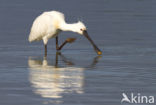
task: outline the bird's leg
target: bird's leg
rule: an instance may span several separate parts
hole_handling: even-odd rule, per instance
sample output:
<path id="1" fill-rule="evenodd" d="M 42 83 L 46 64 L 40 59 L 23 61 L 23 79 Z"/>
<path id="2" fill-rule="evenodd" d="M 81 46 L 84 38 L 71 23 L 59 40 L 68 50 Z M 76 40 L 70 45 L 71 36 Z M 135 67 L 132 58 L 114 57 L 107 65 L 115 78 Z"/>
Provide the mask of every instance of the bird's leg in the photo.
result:
<path id="1" fill-rule="evenodd" d="M 55 61 L 55 65 L 56 69 L 58 66 L 58 57 L 59 53 L 57 52 L 56 51 Z"/>
<path id="2" fill-rule="evenodd" d="M 58 35 L 56 38 L 56 50 L 61 50 L 65 44 L 74 42 L 76 39 L 77 38 L 67 38 L 60 47 L 58 44 Z"/>
<path id="3" fill-rule="evenodd" d="M 65 41 L 57 50 L 61 50 L 63 46 L 67 43 L 69 42 Z"/>
<path id="4" fill-rule="evenodd" d="M 44 45 L 45 51 L 45 57 L 47 57 L 47 44 Z"/>
<path id="5" fill-rule="evenodd" d="M 56 36 L 56 50 L 60 49 L 59 48 L 58 41 L 58 36 Z"/>

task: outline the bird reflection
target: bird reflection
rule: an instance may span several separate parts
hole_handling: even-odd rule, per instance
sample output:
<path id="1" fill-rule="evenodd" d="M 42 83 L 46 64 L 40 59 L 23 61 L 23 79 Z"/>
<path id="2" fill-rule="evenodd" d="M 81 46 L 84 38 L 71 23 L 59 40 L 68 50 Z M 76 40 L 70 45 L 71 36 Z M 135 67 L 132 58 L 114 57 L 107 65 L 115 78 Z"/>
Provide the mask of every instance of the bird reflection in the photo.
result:
<path id="1" fill-rule="evenodd" d="M 32 91 L 35 93 L 45 98 L 62 98 L 63 96 L 63 94 L 70 93 L 74 93 L 81 94 L 85 91 L 83 90 L 84 80 L 84 73 L 85 67 L 75 67 L 73 62 L 60 53 L 56 53 L 55 63 L 53 64 L 49 63 L 51 62 L 45 58 L 42 59 L 38 58 L 29 57 L 28 61 L 29 69 L 29 79 L 32 86 L 34 90 Z M 91 64 L 92 65 L 87 66 L 87 68 L 90 67 L 94 67 L 97 62 L 99 57 L 96 57 Z M 59 63 L 61 63 L 62 62 L 66 65 L 63 67 L 59 67 Z M 58 59 L 60 58 L 61 60 Z"/>

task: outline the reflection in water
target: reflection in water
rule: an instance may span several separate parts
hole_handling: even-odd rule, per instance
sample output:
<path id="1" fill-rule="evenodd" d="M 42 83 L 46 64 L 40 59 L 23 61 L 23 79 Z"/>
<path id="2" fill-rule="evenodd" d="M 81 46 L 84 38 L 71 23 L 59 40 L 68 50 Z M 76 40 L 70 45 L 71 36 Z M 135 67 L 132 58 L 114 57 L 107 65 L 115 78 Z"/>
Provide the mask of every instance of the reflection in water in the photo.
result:
<path id="1" fill-rule="evenodd" d="M 30 70 L 29 75 L 29 79 L 34 89 L 34 93 L 40 95 L 45 98 L 59 98 L 63 97 L 63 94 L 68 93 L 75 93 L 82 94 L 83 92 L 83 87 L 84 75 L 83 70 L 86 68 L 74 67 L 73 68 L 74 63 L 70 61 L 60 53 L 57 53 L 56 55 L 55 64 L 53 65 L 48 64 L 48 61 L 45 57 L 43 60 L 37 59 L 32 59 L 32 57 L 31 56 L 28 60 L 29 70 Z M 58 67 L 58 63 L 59 63 L 58 57 L 60 57 L 63 62 L 67 65 L 69 65 L 66 67 Z M 97 63 L 97 58 L 95 58 L 95 59 L 91 65 L 91 67 Z"/>

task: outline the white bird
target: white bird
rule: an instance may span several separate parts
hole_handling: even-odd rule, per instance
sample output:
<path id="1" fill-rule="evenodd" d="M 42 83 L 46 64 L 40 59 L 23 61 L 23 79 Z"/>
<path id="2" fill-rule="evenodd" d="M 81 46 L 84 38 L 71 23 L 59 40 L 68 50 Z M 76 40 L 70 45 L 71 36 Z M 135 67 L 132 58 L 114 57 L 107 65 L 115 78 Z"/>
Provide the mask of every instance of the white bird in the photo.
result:
<path id="1" fill-rule="evenodd" d="M 65 18 L 63 13 L 56 11 L 48 11 L 43 13 L 34 20 L 29 37 L 29 42 L 36 41 L 38 41 L 43 40 L 43 41 L 45 48 L 45 56 L 47 56 L 47 44 L 49 39 L 52 38 L 56 38 L 56 48 L 57 50 L 61 50 L 61 49 L 66 43 L 70 43 L 74 42 L 75 38 L 70 38 L 66 39 L 64 43 L 60 46 L 58 46 L 58 34 L 62 31 L 70 31 L 75 32 L 81 35 L 83 35 L 90 41 L 98 55 L 101 55 L 102 53 L 98 47 L 97 47 L 89 36 L 86 30 L 86 26 L 81 22 L 80 21 L 76 23 L 71 24 L 67 24 L 65 21 Z"/>

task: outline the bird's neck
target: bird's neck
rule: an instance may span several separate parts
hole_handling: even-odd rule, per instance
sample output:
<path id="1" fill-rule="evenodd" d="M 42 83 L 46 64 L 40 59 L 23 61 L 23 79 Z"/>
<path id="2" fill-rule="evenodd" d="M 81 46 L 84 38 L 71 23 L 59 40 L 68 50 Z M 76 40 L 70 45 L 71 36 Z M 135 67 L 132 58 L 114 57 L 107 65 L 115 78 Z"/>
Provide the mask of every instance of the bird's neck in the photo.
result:
<path id="1" fill-rule="evenodd" d="M 64 22 L 64 23 L 61 24 L 60 29 L 63 31 L 71 31 L 75 32 L 76 30 L 77 23 L 69 24 Z"/>

